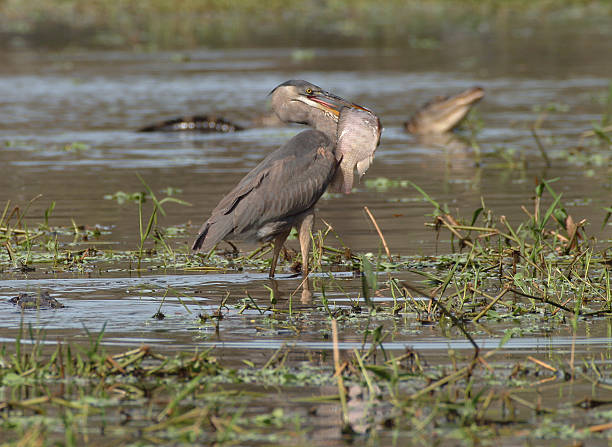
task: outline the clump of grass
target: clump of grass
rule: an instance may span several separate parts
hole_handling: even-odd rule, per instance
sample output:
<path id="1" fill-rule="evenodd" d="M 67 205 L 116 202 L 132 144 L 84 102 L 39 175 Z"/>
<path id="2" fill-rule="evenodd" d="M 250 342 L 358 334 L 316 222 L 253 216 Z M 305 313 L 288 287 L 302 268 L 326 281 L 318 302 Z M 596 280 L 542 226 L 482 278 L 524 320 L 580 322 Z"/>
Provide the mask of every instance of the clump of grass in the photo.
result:
<path id="1" fill-rule="evenodd" d="M 139 230 L 138 264 L 139 270 L 142 259 L 145 241 L 152 235 L 154 229 L 157 224 L 158 215 L 166 216 L 163 207 L 164 203 L 171 202 L 183 205 L 190 206 L 189 203 L 168 195 L 159 201 L 154 193 L 141 176 L 137 174 L 139 179 L 145 188 L 148 194 L 147 196 L 143 194 L 138 202 Z M 153 203 L 153 209 L 145 226 L 143 217 L 143 206 L 145 199 L 148 196 Z M 168 250 L 170 250 L 164 239 L 159 232 L 155 233 L 156 239 L 158 241 Z"/>
<path id="2" fill-rule="evenodd" d="M 127 202 L 132 202 L 138 205 L 138 225 L 139 230 L 138 255 L 138 269 L 140 269 L 144 253 L 144 248 L 146 241 L 152 237 L 174 258 L 174 253 L 172 249 L 166 242 L 163 231 L 157 227 L 158 219 L 159 215 L 164 216 L 166 215 L 163 205 L 167 203 L 174 203 L 189 206 L 191 204 L 172 196 L 181 191 L 174 188 L 169 187 L 164 190 L 166 197 L 159 199 L 141 176 L 137 173 L 137 177 L 145 188 L 144 192 L 127 193 L 120 191 L 113 194 L 105 195 L 104 198 L 108 200 L 116 200 L 120 206 Z M 153 208 L 148 219 L 144 216 L 144 205 L 148 199 L 152 202 Z"/>
<path id="3" fill-rule="evenodd" d="M 3 246 L 5 255 L 0 251 L 0 267 L 4 265 L 25 272 L 33 270 L 33 265 L 40 264 L 51 264 L 55 267 L 62 266 L 68 269 L 82 269 L 87 259 L 101 253 L 93 247 L 74 250 L 65 247 L 95 241 L 104 234 L 109 234 L 109 229 L 98 226 L 90 227 L 78 225 L 72 220 L 70 226 L 51 226 L 50 221 L 56 202 L 52 201 L 45 211 L 41 222 L 31 227 L 25 226 L 25 218 L 34 202 L 43 197 L 39 195 L 34 198 L 23 207 L 17 206 L 11 207 L 11 201 L 7 202 L 0 217 L 0 242 Z"/>
<path id="4" fill-rule="evenodd" d="M 586 219 L 579 220 L 569 215 L 561 201 L 562 196 L 554 191 L 552 185 L 555 180 L 540 181 L 535 190 L 533 210 L 521 207 L 527 216 L 527 221 L 513 226 L 503 215 L 494 220 L 492 211 L 483 206 L 475 210 L 468 222 L 463 223 L 415 185 L 425 199 L 434 205 L 434 222 L 431 226 L 438 231 L 445 230 L 450 232 L 453 249 L 466 250 L 466 254 L 458 259 L 452 275 L 458 289 L 454 296 L 465 300 L 465 291 L 474 300 L 481 292 L 477 285 L 490 283 L 491 278 L 496 278 L 501 284 L 498 289 L 505 294 L 509 290 L 516 294 L 550 305 L 555 314 L 561 310 L 571 315 L 595 315 L 606 312 L 612 307 L 611 293 L 607 279 L 609 275 L 605 250 L 600 250 L 585 234 Z M 438 278 L 435 283 L 445 285 L 436 287 L 437 292 L 444 292 L 450 279 Z M 545 193 L 549 195 L 550 205 L 543 206 Z M 464 278 L 456 276 L 468 271 L 473 273 Z M 473 315 L 477 319 L 481 318 L 490 307 L 486 307 L 483 314 Z M 577 284 L 572 278 L 582 278 Z M 498 305 L 501 296 L 493 301 Z M 484 224 L 476 225 L 481 218 Z M 510 310 L 516 307 L 508 304 Z"/>
<path id="5" fill-rule="evenodd" d="M 502 337 L 498 347 L 479 353 L 475 359 L 465 358 L 463 354 L 449 349 L 447 361 L 428 362 L 430 356 L 408 348 L 403 354 L 387 350 L 384 343 L 393 336 L 392 329 L 377 324 L 365 332 L 362 348 L 342 350 L 339 342 L 342 320 L 331 319 L 333 356 L 318 359 L 301 355 L 299 362 L 291 361 L 292 347 L 282 346 L 259 361 L 245 360 L 239 366 L 224 365 L 213 349 L 167 356 L 146 346 L 109 354 L 103 346 L 103 332 L 89 335 L 89 343 L 84 346 L 61 344 L 45 351 L 44 332 L 30 333 L 30 348 L 24 337 L 24 326 L 12 349 L 5 344 L 0 352 L 0 403 L 0 434 L 5 442 L 46 446 L 61 443 L 76 445 L 96 445 L 102 435 L 105 441 L 166 443 L 171 444 L 258 442 L 265 443 L 308 442 L 308 434 L 321 423 L 320 411 L 329 430 L 328 438 L 380 441 L 417 438 L 437 442 L 456 440 L 459 432 L 484 441 L 529 442 L 554 436 L 566 440 L 603 437 L 612 427 L 605 419 L 607 412 L 598 410 L 609 388 L 602 379 L 610 370 L 609 364 L 592 362 L 596 358 L 573 359 L 584 366 L 576 370 L 563 354 L 545 358 L 536 354 L 522 354 L 510 361 L 504 347 L 511 336 Z M 368 327 L 373 319 L 372 312 L 366 317 Z M 338 417 L 330 417 L 329 406 Z M 504 426 L 502 432 L 490 430 Z M 571 391 L 565 390 L 572 381 Z"/>
<path id="6" fill-rule="evenodd" d="M 192 442 L 250 440 L 269 442 L 301 435 L 299 415 L 284 412 L 280 407 L 254 413 L 246 409 L 247 402 L 259 405 L 265 401 L 268 394 L 244 391 L 235 386 L 246 381 L 265 382 L 282 380 L 289 385 L 313 382 L 304 374 L 294 375 L 271 358 L 261 369 L 251 366 L 239 371 L 220 365 L 210 350 L 174 356 L 165 356 L 144 346 L 113 355 L 106 352 L 101 343 L 103 330 L 98 335 L 90 334 L 90 346 L 82 347 L 59 344 L 50 352 L 43 355 L 41 339 L 36 337 L 32 350 L 26 350 L 20 335 L 11 354 L 5 345 L 0 353 L 0 389 L 7 398 L 0 401 L 0 433 L 4 442 L 18 442 L 25 446 L 33 436 L 44 446 L 63 441 L 73 445 L 95 445 L 99 440 L 93 427 L 103 431 L 104 439 L 135 440 L 141 438 L 172 443 L 188 439 Z M 149 401 L 145 411 L 141 404 Z"/>
<path id="7" fill-rule="evenodd" d="M 512 340 L 528 334 L 543 335 L 547 330 L 564 331 L 575 337 L 579 326 L 612 313 L 609 258 L 586 233 L 586 222 L 569 215 L 553 179 L 539 182 L 523 222 L 515 223 L 489 209 L 484 203 L 462 220 L 416 185 L 411 185 L 433 206 L 431 229 L 451 234 L 451 254 L 417 259 L 388 255 L 382 248 L 377 255 L 356 255 L 346 248 L 329 248 L 327 238 L 337 236 L 331 227 L 313 237 L 315 264 L 324 269 L 336 260 L 361 270 L 360 287 L 346 292 L 334 277 L 313 279 L 314 305 L 292 307 L 271 286 L 258 297 L 233 298 L 226 294 L 211 314 L 201 313 L 195 327 L 212 324 L 218 336 L 236 327 L 225 316 L 234 311 L 256 321 L 256 331 L 277 335 L 279 327 L 298 336 L 315 327 L 327 344 L 313 349 L 282 346 L 262 360 L 245 359 L 241 350 L 232 359 L 228 347 L 218 359 L 214 350 L 165 355 L 143 345 L 118 354 L 106 352 L 101 334 L 90 334 L 87 346 L 58 345 L 45 352 L 44 334 L 30 332 L 29 344 L 21 331 L 13 348 L 5 344 L 0 352 L 0 397 L 0 430 L 0 435 L 11 442 L 86 445 L 98 441 L 93 433 L 103 430 L 106 438 L 162 444 L 243 443 L 254 442 L 278 444 L 309 442 L 308 434 L 321 425 L 317 415 L 331 405 L 337 420 L 325 415 L 325 425 L 337 428 L 335 437 L 386 443 L 394 439 L 427 443 L 477 439 L 491 443 L 535 443 L 550 437 L 566 440 L 602 437 L 612 428 L 603 412 L 595 410 L 596 402 L 610 401 L 610 388 L 605 379 L 610 373 L 608 345 L 596 352 L 559 350 L 528 352 L 511 350 Z M 388 342 L 398 343 L 402 329 L 422 333 L 421 326 L 448 338 L 449 349 L 441 354 L 407 348 L 403 352 L 390 348 Z M 266 269 L 259 258 L 266 249 L 259 249 L 247 256 L 226 260 L 228 268 L 252 267 Z M 184 255 L 198 268 L 213 267 L 219 256 L 208 259 Z M 342 334 L 359 334 L 357 349 L 342 349 Z M 141 235 L 155 226 L 142 210 L 139 214 Z M 469 339 L 473 348 L 470 352 L 452 347 L 458 337 Z M 334 288 L 351 298 L 350 305 L 334 303 Z M 486 336 L 499 342 L 484 348 L 479 338 Z"/>

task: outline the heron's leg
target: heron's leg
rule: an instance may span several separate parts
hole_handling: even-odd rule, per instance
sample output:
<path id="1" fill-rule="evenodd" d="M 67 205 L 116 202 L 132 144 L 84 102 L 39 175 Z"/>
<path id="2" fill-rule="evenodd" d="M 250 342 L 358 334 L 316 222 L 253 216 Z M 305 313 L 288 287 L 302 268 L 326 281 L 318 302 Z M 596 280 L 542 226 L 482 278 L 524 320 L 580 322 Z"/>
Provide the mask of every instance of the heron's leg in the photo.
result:
<path id="1" fill-rule="evenodd" d="M 270 279 L 274 277 L 277 261 L 281 250 L 285 241 L 289 235 L 290 231 L 277 235 L 274 239 L 273 244 L 273 255 L 269 275 Z"/>
<path id="2" fill-rule="evenodd" d="M 234 244 L 230 241 L 224 241 L 231 246 L 233 251 L 232 254 L 237 255 L 239 253 L 239 249 L 237 248 L 235 244 Z"/>
<path id="3" fill-rule="evenodd" d="M 302 273 L 305 278 L 309 272 L 308 266 L 311 238 L 311 231 L 313 227 L 314 219 L 314 213 L 311 213 L 304 217 L 304 218 L 300 224 L 299 233 L 299 240 L 301 249 L 302 261 Z"/>
<path id="4" fill-rule="evenodd" d="M 304 278 L 303 283 L 301 297 L 301 304 L 305 305 L 309 305 L 312 304 L 312 297 L 313 295 L 311 290 L 310 289 L 309 284 L 309 280 L 308 278 Z"/>

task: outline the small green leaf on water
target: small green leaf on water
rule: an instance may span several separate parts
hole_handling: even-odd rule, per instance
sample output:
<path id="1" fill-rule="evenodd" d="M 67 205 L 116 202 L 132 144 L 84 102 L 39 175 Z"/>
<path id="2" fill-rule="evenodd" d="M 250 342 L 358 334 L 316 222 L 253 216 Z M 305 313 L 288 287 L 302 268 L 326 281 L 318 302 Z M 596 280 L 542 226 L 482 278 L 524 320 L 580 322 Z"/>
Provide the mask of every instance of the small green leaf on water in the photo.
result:
<path id="1" fill-rule="evenodd" d="M 533 111 L 537 113 L 548 112 L 560 112 L 564 113 L 570 111 L 570 105 L 557 102 L 550 102 L 544 105 L 534 105 L 532 108 Z"/>
<path id="2" fill-rule="evenodd" d="M 405 188 L 409 186 L 409 181 L 405 180 L 396 180 L 390 179 L 383 177 L 379 177 L 375 179 L 367 179 L 364 183 L 367 189 L 374 189 L 378 191 L 385 191 L 392 188 Z"/>
<path id="3" fill-rule="evenodd" d="M 555 209 L 553 213 L 553 215 L 557 221 L 561 223 L 566 221 L 564 220 L 566 220 L 568 216 L 566 211 L 562 209 Z"/>
<path id="4" fill-rule="evenodd" d="M 361 256 L 362 272 L 363 272 L 362 283 L 362 291 L 364 298 L 368 304 L 372 292 L 376 290 L 377 286 L 376 281 L 376 275 L 373 268 L 372 264 L 366 256 Z"/>
<path id="5" fill-rule="evenodd" d="M 172 196 L 177 195 L 182 193 L 183 191 L 182 189 L 178 188 L 170 187 L 170 186 L 166 188 L 159 191 L 167 196 Z"/>
<path id="6" fill-rule="evenodd" d="M 127 202 L 142 203 L 146 201 L 147 196 L 144 192 L 127 193 L 123 191 L 117 191 L 116 193 L 104 195 L 104 200 L 116 200 L 119 205 L 121 205 Z"/>
<path id="7" fill-rule="evenodd" d="M 473 226 L 475 223 L 479 215 L 482 213 L 483 209 L 481 206 L 480 208 L 476 209 L 473 214 L 472 219 L 470 226 Z"/>
<path id="8" fill-rule="evenodd" d="M 372 372 L 382 379 L 385 380 L 391 380 L 392 378 L 389 368 L 377 365 L 366 365 L 365 367 L 367 370 Z"/>
<path id="9" fill-rule="evenodd" d="M 165 235 L 168 236 L 174 236 L 185 233 L 186 231 L 186 229 L 185 228 L 177 227 L 167 227 L 165 230 Z"/>
<path id="10" fill-rule="evenodd" d="M 18 374 L 11 372 L 10 372 L 5 375 L 2 378 L 1 382 L 3 386 L 17 386 L 25 384 L 27 381 L 27 379 Z"/>
<path id="11" fill-rule="evenodd" d="M 501 340 L 498 347 L 499 348 L 503 347 L 514 335 L 519 335 L 521 331 L 520 328 L 515 327 L 510 329 L 505 330 L 504 335 Z"/>
<path id="12" fill-rule="evenodd" d="M 435 49 L 439 48 L 441 44 L 437 39 L 428 37 L 416 37 L 412 36 L 409 40 L 409 44 L 411 48 L 416 49 L 421 49 L 428 50 Z"/>
<path id="13" fill-rule="evenodd" d="M 69 152 L 75 152 L 82 151 L 90 149 L 90 146 L 84 143 L 78 142 L 73 142 L 73 143 L 65 145 L 63 148 L 64 151 Z"/>
<path id="14" fill-rule="evenodd" d="M 296 49 L 291 53 L 291 57 L 293 61 L 299 62 L 312 60 L 315 58 L 316 54 L 314 50 L 312 49 Z"/>
<path id="15" fill-rule="evenodd" d="M 592 127 L 593 127 L 593 131 L 598 138 L 603 142 L 608 144 L 612 144 L 612 140 L 599 125 L 594 123 Z"/>

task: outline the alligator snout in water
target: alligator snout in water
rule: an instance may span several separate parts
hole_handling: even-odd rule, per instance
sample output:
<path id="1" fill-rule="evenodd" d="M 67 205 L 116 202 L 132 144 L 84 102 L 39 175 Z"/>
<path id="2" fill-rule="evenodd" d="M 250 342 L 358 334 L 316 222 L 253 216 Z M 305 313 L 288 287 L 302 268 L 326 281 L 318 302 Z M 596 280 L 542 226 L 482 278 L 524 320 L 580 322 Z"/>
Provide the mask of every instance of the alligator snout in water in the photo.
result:
<path id="1" fill-rule="evenodd" d="M 15 304 L 25 310 L 36 309 L 56 309 L 65 307 L 61 303 L 51 296 L 48 292 L 44 291 L 39 294 L 20 293 L 17 297 L 14 297 L 9 300 L 12 304 Z"/>
<path id="2" fill-rule="evenodd" d="M 233 132 L 243 130 L 243 127 L 219 117 L 203 115 L 198 115 L 194 116 L 188 116 L 175 118 L 150 125 L 139 129 L 139 132 L 167 132 L 184 131 L 207 132 Z"/>
<path id="3" fill-rule="evenodd" d="M 254 118 L 249 125 L 245 126 L 239 125 L 224 118 L 211 115 L 200 115 L 179 117 L 146 126 L 138 130 L 140 132 L 169 132 L 190 131 L 207 133 L 220 132 L 220 133 L 240 131 L 251 128 L 274 127 L 281 127 L 286 125 L 273 113 L 262 113 Z"/>
<path id="4" fill-rule="evenodd" d="M 409 133 L 422 135 L 427 134 L 439 134 L 451 131 L 464 119 L 474 104 L 484 97 L 484 90 L 480 87 L 473 87 L 453 96 L 443 96 L 437 97 L 420 107 L 405 125 L 405 128 Z"/>

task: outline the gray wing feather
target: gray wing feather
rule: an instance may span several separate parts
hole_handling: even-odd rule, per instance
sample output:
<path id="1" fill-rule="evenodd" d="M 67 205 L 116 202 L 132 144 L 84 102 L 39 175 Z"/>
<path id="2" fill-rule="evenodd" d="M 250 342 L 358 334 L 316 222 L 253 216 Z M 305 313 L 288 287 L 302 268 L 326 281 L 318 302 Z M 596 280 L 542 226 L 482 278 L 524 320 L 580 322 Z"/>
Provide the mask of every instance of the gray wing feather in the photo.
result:
<path id="1" fill-rule="evenodd" d="M 245 176 L 231 192 L 221 200 L 206 223 L 202 226 L 200 233 L 193 246 L 194 250 L 209 250 L 226 237 L 237 237 L 253 233 L 267 223 L 290 219 L 312 208 L 330 183 L 337 168 L 337 162 L 333 153 L 333 144 L 323 133 L 313 130 L 307 130 L 297 135 L 271 154 Z"/>

